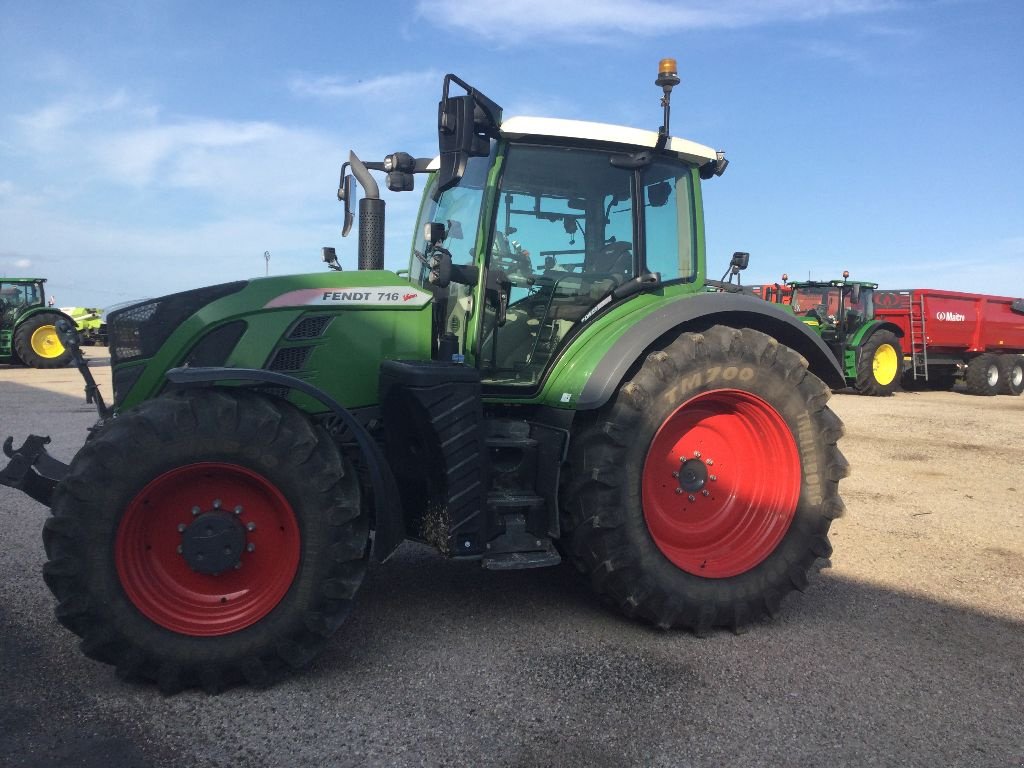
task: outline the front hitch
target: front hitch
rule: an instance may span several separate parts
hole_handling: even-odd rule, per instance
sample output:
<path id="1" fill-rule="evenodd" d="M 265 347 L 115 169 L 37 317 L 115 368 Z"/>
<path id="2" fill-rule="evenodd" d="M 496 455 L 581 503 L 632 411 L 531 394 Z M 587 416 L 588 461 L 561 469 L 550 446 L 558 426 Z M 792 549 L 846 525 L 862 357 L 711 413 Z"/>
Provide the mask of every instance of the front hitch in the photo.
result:
<path id="1" fill-rule="evenodd" d="M 5 468 L 0 469 L 0 485 L 5 485 L 21 491 L 50 508 L 53 491 L 57 484 L 66 477 L 69 471 L 69 466 L 49 455 L 44 446 L 50 442 L 50 438 L 45 436 L 30 435 L 20 449 L 13 450 L 13 438 L 8 436 L 3 445 L 3 452 L 10 460 Z"/>

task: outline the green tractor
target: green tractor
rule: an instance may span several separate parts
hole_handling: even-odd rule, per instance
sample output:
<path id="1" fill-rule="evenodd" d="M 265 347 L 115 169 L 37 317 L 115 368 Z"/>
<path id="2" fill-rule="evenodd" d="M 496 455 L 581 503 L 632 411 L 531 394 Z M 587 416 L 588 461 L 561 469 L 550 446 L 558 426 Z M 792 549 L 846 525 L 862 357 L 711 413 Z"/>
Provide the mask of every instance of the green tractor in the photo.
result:
<path id="1" fill-rule="evenodd" d="M 62 342 L 57 330 L 59 321 L 67 321 L 73 329 L 77 323 L 63 311 L 47 306 L 43 278 L 16 278 L 0 277 L 0 362 L 15 363 L 19 362 L 31 367 L 44 369 L 64 367 L 72 360 L 72 353 Z"/>
<path id="2" fill-rule="evenodd" d="M 902 329 L 891 323 L 874 318 L 874 292 L 878 286 L 874 283 L 848 280 L 849 273 L 844 271 L 843 280 L 790 282 L 787 287 L 792 290 L 785 293 L 792 311 L 819 334 L 838 361 L 844 373 L 846 385 L 865 395 L 889 396 L 898 388 L 903 369 L 903 358 L 901 347 Z M 781 297 L 784 292 L 774 294 Z"/>
<path id="3" fill-rule="evenodd" d="M 778 610 L 786 593 L 805 588 L 814 561 L 830 556 L 829 524 L 844 511 L 837 487 L 848 467 L 836 444 L 844 429 L 826 402 L 843 377 L 820 337 L 792 315 L 746 295 L 706 292 L 701 184 L 726 168 L 722 153 L 668 134 L 669 98 L 678 77 L 670 59 L 659 70 L 665 121 L 658 132 L 559 119 L 504 118 L 499 105 L 454 75 L 445 76 L 439 108 L 439 157 L 418 159 L 399 152 L 373 163 L 350 154 L 339 183 L 349 232 L 358 184 L 358 270 L 343 271 L 332 248 L 324 248 L 324 273 L 243 280 L 152 299 L 108 313 L 114 403 L 109 411 L 81 365 L 101 419 L 68 467 L 45 453 L 46 438 L 32 435 L 12 456 L 0 479 L 53 508 L 44 528 L 46 582 L 56 597 L 58 620 L 82 638 L 82 651 L 130 678 L 156 681 L 165 692 L 196 685 L 213 692 L 239 681 L 260 684 L 312 660 L 347 616 L 370 560 L 386 561 L 404 539 L 428 543 L 444 556 L 501 571 L 573 563 L 608 605 L 660 628 L 743 629 Z M 390 191 L 408 191 L 421 174 L 426 185 L 406 271 L 384 270 L 385 205 L 374 174 L 384 174 Z"/>

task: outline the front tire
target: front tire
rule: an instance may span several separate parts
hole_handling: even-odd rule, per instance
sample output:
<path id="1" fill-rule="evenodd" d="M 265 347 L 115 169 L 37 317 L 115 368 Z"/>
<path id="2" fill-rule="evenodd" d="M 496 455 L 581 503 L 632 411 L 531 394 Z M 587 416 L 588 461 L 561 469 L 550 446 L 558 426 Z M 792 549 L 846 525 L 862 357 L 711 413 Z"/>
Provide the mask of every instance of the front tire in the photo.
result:
<path id="1" fill-rule="evenodd" d="M 880 330 L 872 334 L 857 351 L 856 378 L 855 387 L 859 393 L 872 396 L 891 396 L 898 387 L 902 370 L 902 354 L 899 338 L 890 331 Z"/>
<path id="2" fill-rule="evenodd" d="M 32 316 L 21 323 L 17 328 L 14 335 L 14 347 L 18 357 L 25 365 L 39 369 L 50 369 L 64 367 L 73 359 L 71 351 L 65 348 L 58 335 L 56 325 L 61 316 L 48 312 L 44 312 Z"/>
<path id="3" fill-rule="evenodd" d="M 166 693 L 197 685 L 213 693 L 240 680 L 262 685 L 283 667 L 301 667 L 312 659 L 347 615 L 364 574 L 368 550 L 368 520 L 361 507 L 356 474 L 327 435 L 290 404 L 244 391 L 205 390 L 156 398 L 110 421 L 80 450 L 54 494 L 53 515 L 43 527 L 47 555 L 44 578 L 58 600 L 57 619 L 82 638 L 81 648 L 89 657 L 117 666 L 120 676 L 155 681 Z"/>
<path id="4" fill-rule="evenodd" d="M 688 627 L 700 634 L 720 625 L 738 630 L 766 615 L 775 615 L 785 594 L 808 585 L 807 573 L 817 558 L 832 554 L 827 535 L 832 520 L 844 512 L 837 485 L 848 467 L 836 444 L 843 431 L 840 420 L 825 406 L 830 393 L 823 383 L 807 371 L 805 359 L 761 332 L 715 326 L 704 334 L 684 333 L 663 348 L 649 354 L 633 378 L 623 383 L 613 401 L 594 414 L 573 440 L 563 505 L 570 558 L 601 596 L 625 613 L 663 627 Z"/>

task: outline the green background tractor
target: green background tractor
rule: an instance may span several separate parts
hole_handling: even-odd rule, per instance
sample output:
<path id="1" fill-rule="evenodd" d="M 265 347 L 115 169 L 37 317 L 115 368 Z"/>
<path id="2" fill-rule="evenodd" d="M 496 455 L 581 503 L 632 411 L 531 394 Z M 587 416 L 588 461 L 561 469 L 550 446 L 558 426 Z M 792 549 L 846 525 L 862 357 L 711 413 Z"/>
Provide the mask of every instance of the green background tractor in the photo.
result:
<path id="1" fill-rule="evenodd" d="M 897 325 L 874 318 L 874 292 L 878 284 L 848 280 L 791 282 L 790 307 L 795 314 L 819 333 L 842 367 L 847 385 L 866 395 L 881 396 L 890 395 L 898 388 L 903 369 L 901 342 L 904 333 Z"/>
<path id="2" fill-rule="evenodd" d="M 47 306 L 43 278 L 16 278 L 0 277 L 0 362 L 19 362 L 35 368 L 54 368 L 66 366 L 71 359 L 71 354 L 61 341 L 57 331 L 57 323 L 62 319 L 70 323 L 71 328 L 76 327 L 76 321 L 62 311 Z"/>
<path id="3" fill-rule="evenodd" d="M 551 566 L 568 559 L 609 605 L 655 626 L 739 630 L 777 611 L 786 593 L 804 588 L 813 562 L 830 554 L 829 525 L 843 510 L 837 487 L 848 468 L 836 444 L 844 429 L 826 402 L 843 377 L 821 338 L 789 313 L 746 295 L 707 292 L 701 184 L 725 171 L 722 153 L 669 135 L 669 97 L 678 77 L 670 59 L 659 70 L 665 120 L 658 131 L 554 119 L 504 118 L 500 106 L 452 74 L 445 77 L 438 115 L 439 156 L 432 160 L 399 153 L 368 163 L 351 153 L 340 174 L 346 233 L 352 228 L 358 188 L 359 270 L 342 272 L 332 249 L 324 248 L 325 273 L 237 281 L 148 300 L 108 314 L 114 401 L 68 468 L 45 453 L 44 438 L 29 437 L 0 478 L 53 508 L 44 530 L 47 583 L 58 599 L 58 619 L 83 639 L 83 650 L 126 676 L 156 681 L 166 692 L 195 685 L 214 691 L 236 681 L 265 682 L 281 668 L 303 666 L 321 649 L 349 612 L 370 558 L 384 562 L 406 538 L 430 544 L 444 556 L 499 570 Z M 375 174 L 384 174 L 390 191 L 408 191 L 425 176 L 425 190 L 406 271 L 384 270 L 384 204 Z"/>

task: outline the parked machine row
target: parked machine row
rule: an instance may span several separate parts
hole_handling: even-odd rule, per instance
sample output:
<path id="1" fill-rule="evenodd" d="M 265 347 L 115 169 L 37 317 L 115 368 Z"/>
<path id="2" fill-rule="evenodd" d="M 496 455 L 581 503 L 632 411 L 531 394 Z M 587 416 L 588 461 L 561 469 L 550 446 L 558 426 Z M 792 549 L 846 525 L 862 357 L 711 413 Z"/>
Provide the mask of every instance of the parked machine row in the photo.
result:
<path id="1" fill-rule="evenodd" d="M 843 369 L 847 385 L 866 395 L 889 395 L 901 384 L 905 389 L 948 389 L 962 379 L 968 392 L 978 395 L 1020 395 L 1024 390 L 1024 299 L 973 293 L 927 289 L 879 290 L 877 284 L 850 280 L 846 272 L 842 281 L 790 281 L 784 275 L 782 283 L 752 286 L 753 293 L 770 302 L 786 307 L 819 333 Z"/>

